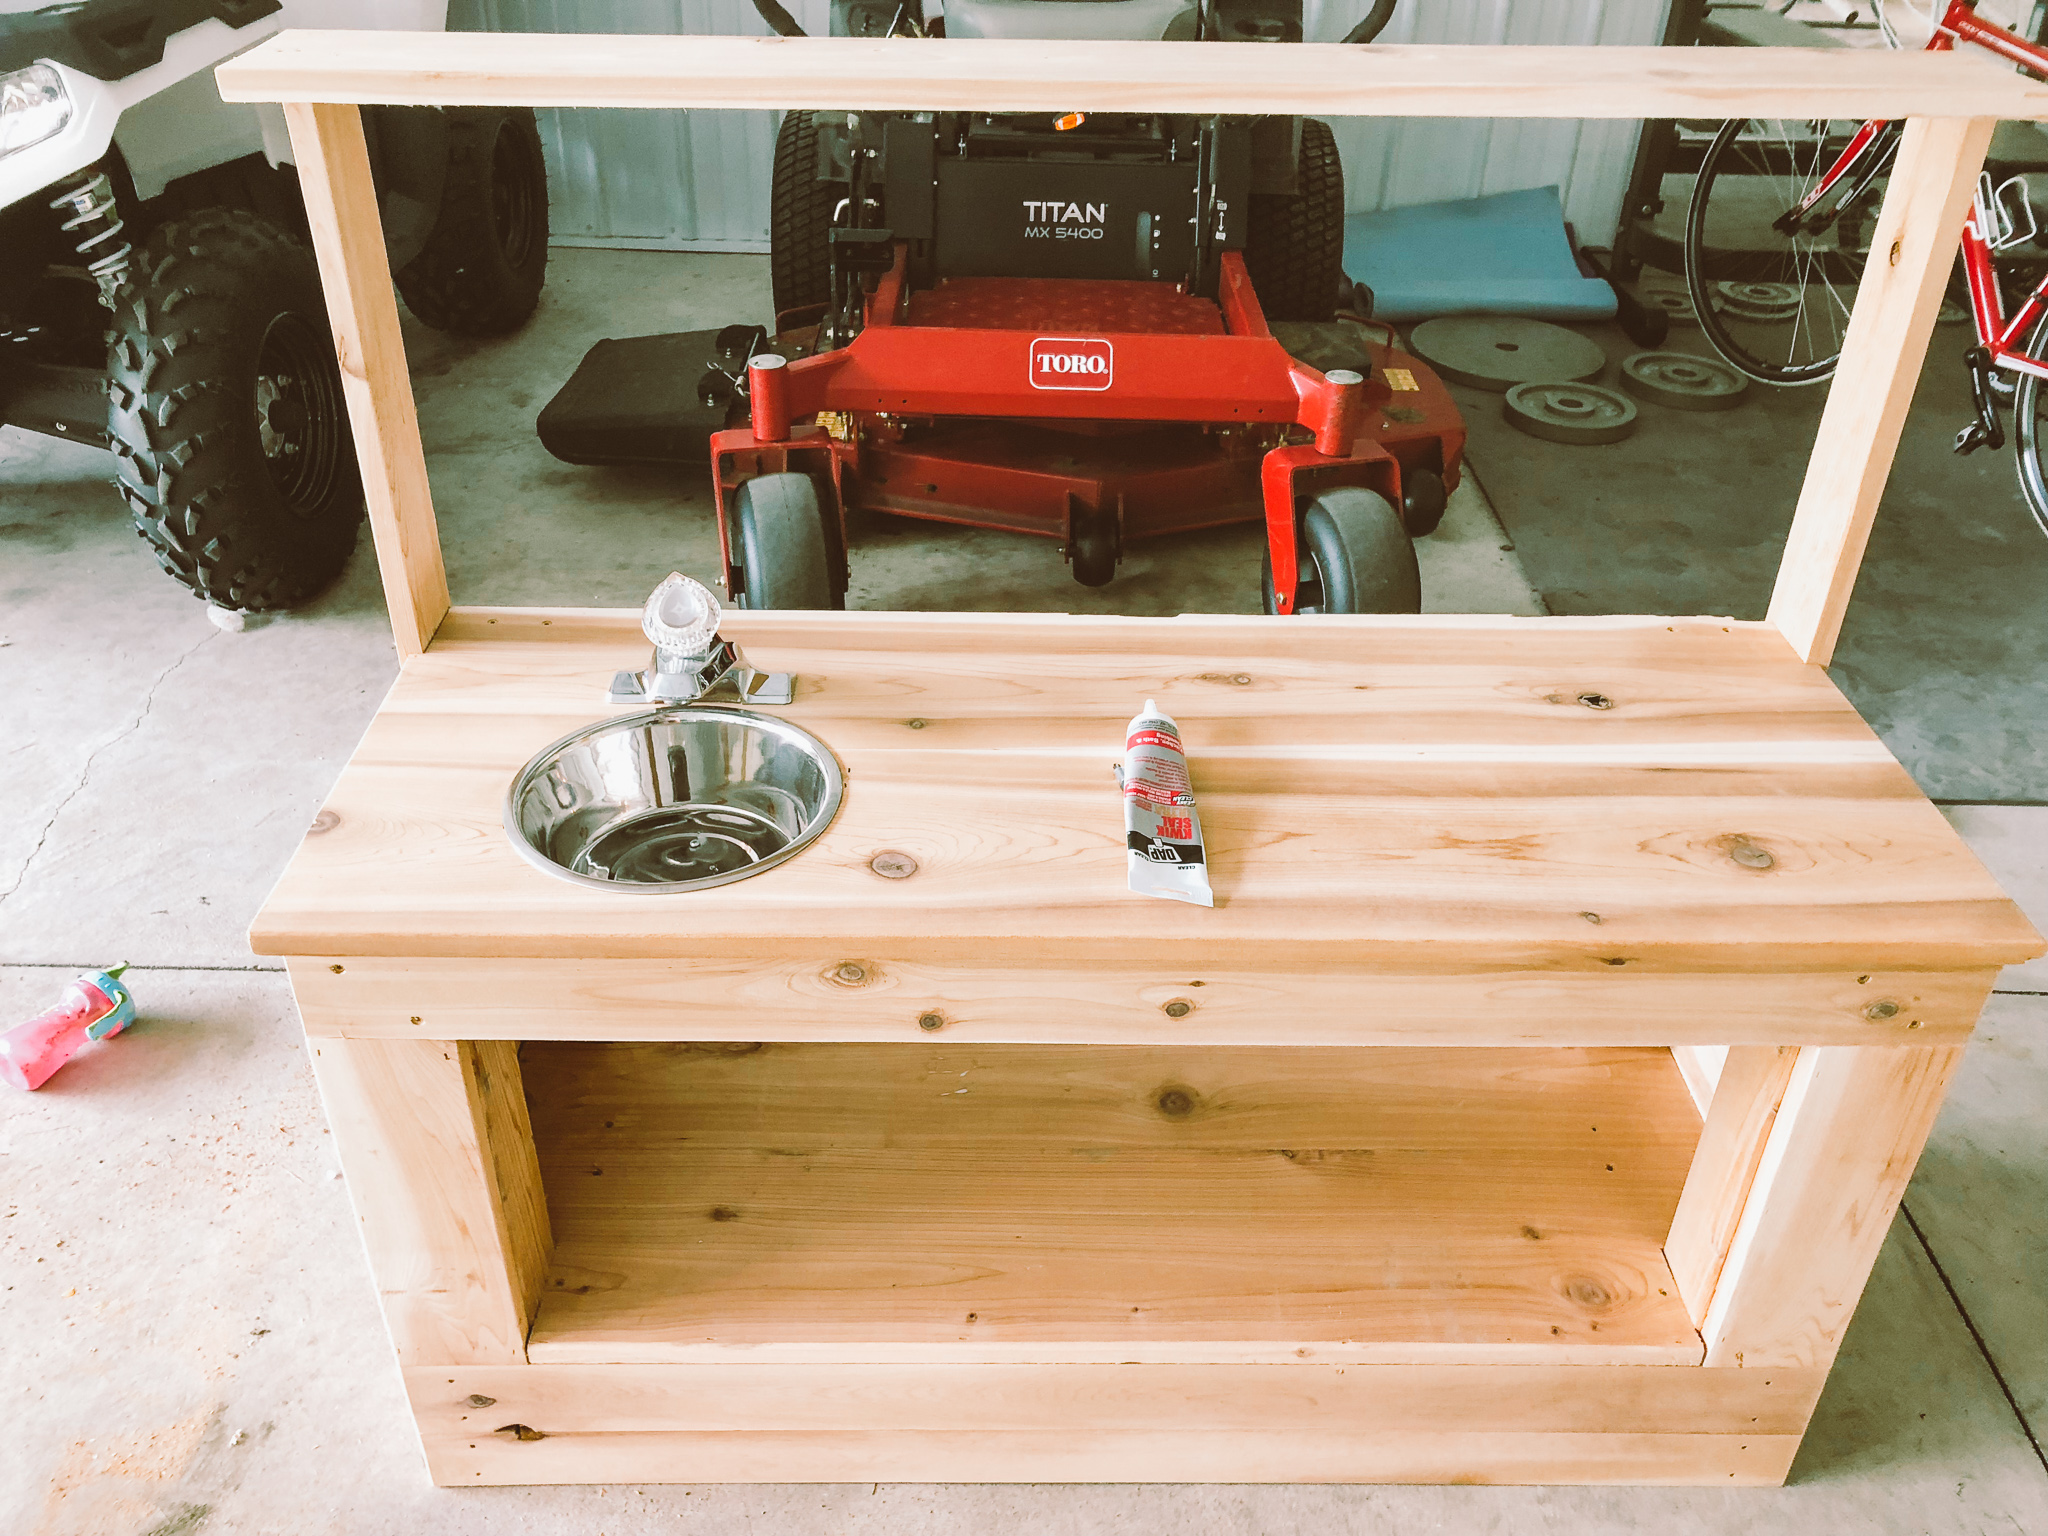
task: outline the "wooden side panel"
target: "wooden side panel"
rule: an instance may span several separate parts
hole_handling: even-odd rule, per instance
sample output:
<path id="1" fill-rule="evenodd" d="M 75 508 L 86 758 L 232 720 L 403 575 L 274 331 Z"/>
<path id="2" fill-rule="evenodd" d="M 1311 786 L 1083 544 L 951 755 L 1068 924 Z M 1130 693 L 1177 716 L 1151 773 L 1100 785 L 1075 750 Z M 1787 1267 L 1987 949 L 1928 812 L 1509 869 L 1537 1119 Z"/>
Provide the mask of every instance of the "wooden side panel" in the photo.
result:
<path id="1" fill-rule="evenodd" d="M 521 1071 L 519 1043 L 510 1041 L 468 1041 L 462 1043 L 472 1114 L 482 1136 L 488 1178 L 516 1310 L 529 1326 L 536 1312 L 554 1247 Z"/>
<path id="2" fill-rule="evenodd" d="M 1695 1326 L 1703 1323 L 1798 1053 L 1794 1047 L 1740 1046 L 1728 1049 L 1709 1102 L 1702 1132 L 1664 1250 Z"/>
<path id="3" fill-rule="evenodd" d="M 520 1129 L 509 1099 L 520 1091 L 516 1066 L 505 1072 L 502 1046 L 489 1048 L 493 1066 L 480 1071 L 480 1052 L 460 1041 L 313 1041 L 311 1058 L 396 1350 L 404 1365 L 522 1364 L 533 1291 L 545 1261 L 546 1221 L 529 1134 L 522 1148 L 508 1143 Z M 507 1145 L 492 1153 L 493 1127 L 507 1138 Z"/>
<path id="4" fill-rule="evenodd" d="M 1820 1371 L 1771 1372 L 1644 1367 L 1163 1366 L 562 1366 L 407 1370 L 406 1381 L 436 1481 L 446 1485 L 604 1481 L 1312 1481 L 1773 1484 L 1782 1481 L 1823 1380 Z"/>
<path id="5" fill-rule="evenodd" d="M 1832 1362 L 1962 1051 L 1959 1047 L 1871 1050 L 1810 1046 L 1799 1051 L 1703 1326 L 1709 1366 L 1828 1367 Z"/>
<path id="6" fill-rule="evenodd" d="M 325 289 L 383 585 L 400 660 L 421 654 L 450 606 L 449 593 L 360 114 L 355 106 L 300 102 L 285 105 L 314 247 Z M 418 40 L 408 33 L 402 47 Z"/>
<path id="7" fill-rule="evenodd" d="M 1767 616 L 1807 661 L 1824 667 L 1831 658 L 1951 269 L 1959 233 L 1995 122 L 1987 117 L 1909 120 L 1904 132 L 1847 332 L 1838 371 L 1832 383 Z"/>
<path id="8" fill-rule="evenodd" d="M 919 1021 L 936 1012 L 946 1041 L 1025 1043 L 1414 1045 L 1671 1044 L 1696 1094 L 1712 1085 L 1696 1076 L 1715 1048 L 1678 1042 L 1879 1044 L 1960 1043 L 1968 1038 L 1995 971 L 1675 974 L 1625 968 L 1446 973 L 1325 973 L 1066 965 L 1056 969 L 953 966 L 825 952 L 810 961 L 293 958 L 287 964 L 308 1034 L 357 1038 L 836 1041 L 911 1042 L 934 1037 Z"/>

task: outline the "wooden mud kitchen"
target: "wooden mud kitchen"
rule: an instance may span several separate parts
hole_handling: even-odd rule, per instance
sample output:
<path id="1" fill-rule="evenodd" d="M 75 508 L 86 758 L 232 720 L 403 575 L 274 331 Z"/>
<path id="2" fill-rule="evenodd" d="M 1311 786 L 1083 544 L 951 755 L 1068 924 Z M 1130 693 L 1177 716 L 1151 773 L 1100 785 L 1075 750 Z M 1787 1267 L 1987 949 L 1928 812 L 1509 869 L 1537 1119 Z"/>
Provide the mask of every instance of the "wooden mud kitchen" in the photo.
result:
<path id="1" fill-rule="evenodd" d="M 448 1486 L 587 1481 L 1391 1481 L 1774 1484 L 1784 1480 L 1938 1105 L 1998 970 L 2044 945 L 1825 673 L 1994 119 L 2048 117 L 2048 86 L 1959 55 L 1688 50 L 1094 44 L 284 33 L 218 71 L 227 98 L 285 103 L 326 284 L 402 672 L 251 933 L 257 952 L 285 957 L 433 1479 Z M 723 623 L 751 663 L 795 675 L 793 702 L 757 712 L 821 740 L 844 799 L 816 842 L 754 878 L 679 895 L 621 895 L 533 868 L 502 821 L 514 775 L 549 743 L 605 722 L 607 681 L 648 657 L 637 612 L 451 607 L 357 109 L 359 103 L 1218 112 L 1454 116 L 1910 118 L 1767 619 L 964 615 L 739 611 Z M 1114 779 L 1125 721 L 1150 697 L 1181 722 L 1207 831 L 1214 910 L 1131 895 Z"/>

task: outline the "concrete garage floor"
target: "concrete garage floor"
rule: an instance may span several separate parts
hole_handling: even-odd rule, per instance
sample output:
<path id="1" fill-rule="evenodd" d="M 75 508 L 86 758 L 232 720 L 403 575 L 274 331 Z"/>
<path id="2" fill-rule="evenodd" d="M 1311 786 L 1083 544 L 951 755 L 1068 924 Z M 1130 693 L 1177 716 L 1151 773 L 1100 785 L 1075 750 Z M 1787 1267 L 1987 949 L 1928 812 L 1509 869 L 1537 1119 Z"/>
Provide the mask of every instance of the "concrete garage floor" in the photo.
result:
<path id="1" fill-rule="evenodd" d="M 1462 1532 L 2027 1533 L 2048 1531 L 2048 1469 L 2034 1436 L 2048 1418 L 2048 963 L 2008 972 L 1948 1101 L 1787 1489 L 1776 1491 L 1262 1487 L 674 1486 L 436 1491 L 426 1483 L 281 971 L 248 955 L 242 933 L 395 673 L 367 540 L 344 581 L 308 613 L 232 635 L 153 568 L 109 488 L 104 455 L 0 430 L 0 1020 L 43 1007 L 71 971 L 128 957 L 145 1020 L 121 1039 L 85 1053 L 38 1095 L 0 1098 L 1 1532 L 26 1536 L 385 1533 L 890 1532 Z M 408 338 L 456 594 L 461 601 L 633 604 L 671 566 L 708 576 L 713 544 L 701 487 L 656 473 L 579 470 L 553 462 L 531 438 L 531 417 L 596 336 L 693 327 L 759 311 L 766 296 L 760 259 L 560 251 L 536 326 L 504 344 L 456 344 L 409 326 Z M 1256 604 L 1257 533 L 1228 532 L 1140 548 L 1103 593 L 1074 585 L 1050 544 L 910 524 L 866 535 L 855 554 L 855 605 L 1116 611 L 1249 610 Z M 1469 494 L 1423 555 L 1433 608 L 1541 612 L 1482 497 Z M 2048 922 L 2048 809 L 2035 804 L 1948 808 L 2008 887 Z M 1942 623 L 1995 636 L 2041 610 L 1986 611 L 1958 591 L 1942 605 Z M 1672 477 L 1651 465 L 1607 482 L 1608 503 L 1666 504 Z M 1531 463 L 1502 441 L 1478 461 L 1496 495 Z M 1930 738 L 1910 712 L 1879 723 L 1906 743 Z M 1930 478 L 1900 493 L 1941 500 L 1950 483 Z M 2042 801 L 2039 779 L 2002 798 Z"/>

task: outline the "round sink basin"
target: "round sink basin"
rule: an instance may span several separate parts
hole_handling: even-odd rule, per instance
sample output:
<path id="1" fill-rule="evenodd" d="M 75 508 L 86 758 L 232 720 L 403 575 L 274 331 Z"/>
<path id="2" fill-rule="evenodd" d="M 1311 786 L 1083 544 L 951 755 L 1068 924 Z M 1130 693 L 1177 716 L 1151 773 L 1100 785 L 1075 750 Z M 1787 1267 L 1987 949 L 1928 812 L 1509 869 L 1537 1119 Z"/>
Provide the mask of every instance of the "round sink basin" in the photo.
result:
<path id="1" fill-rule="evenodd" d="M 535 756 L 515 777 L 505 803 L 504 822 L 516 850 L 542 870 L 580 884 L 626 893 L 663 894 L 708 888 L 762 873 L 802 851 L 829 826 L 843 795 L 843 776 L 834 756 L 815 735 L 784 721 L 736 708 L 685 706 L 651 711 L 598 723 L 558 740 Z"/>

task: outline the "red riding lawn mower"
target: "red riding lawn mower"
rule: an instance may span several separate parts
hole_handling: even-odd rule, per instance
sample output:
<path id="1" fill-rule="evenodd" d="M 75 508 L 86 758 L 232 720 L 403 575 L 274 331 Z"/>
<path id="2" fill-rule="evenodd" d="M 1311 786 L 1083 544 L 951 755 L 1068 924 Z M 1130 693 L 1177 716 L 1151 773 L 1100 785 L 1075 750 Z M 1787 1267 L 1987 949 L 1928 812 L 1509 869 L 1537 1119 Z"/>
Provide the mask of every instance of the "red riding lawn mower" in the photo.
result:
<path id="1" fill-rule="evenodd" d="M 786 115 L 777 141 L 771 215 L 776 324 L 600 343 L 539 420 L 544 444 L 571 463 L 698 460 L 709 440 L 728 593 L 747 608 L 843 608 L 849 512 L 874 511 L 1055 537 L 1081 583 L 1107 584 L 1131 540 L 1260 519 L 1268 531 L 1265 608 L 1271 614 L 1420 611 L 1413 538 L 1435 529 L 1459 474 L 1464 425 L 1438 378 L 1362 318 L 1370 297 L 1342 275 L 1343 183 L 1331 129 L 1317 120 L 1184 115 L 812 112 Z M 833 32 L 860 35 L 1171 37 L 1299 41 L 1301 0 L 950 0 L 928 25 L 916 0 L 835 0 Z M 1351 41 L 1376 33 L 1393 6 L 1382 0 Z M 776 30 L 795 30 L 774 0 L 758 0 Z"/>

